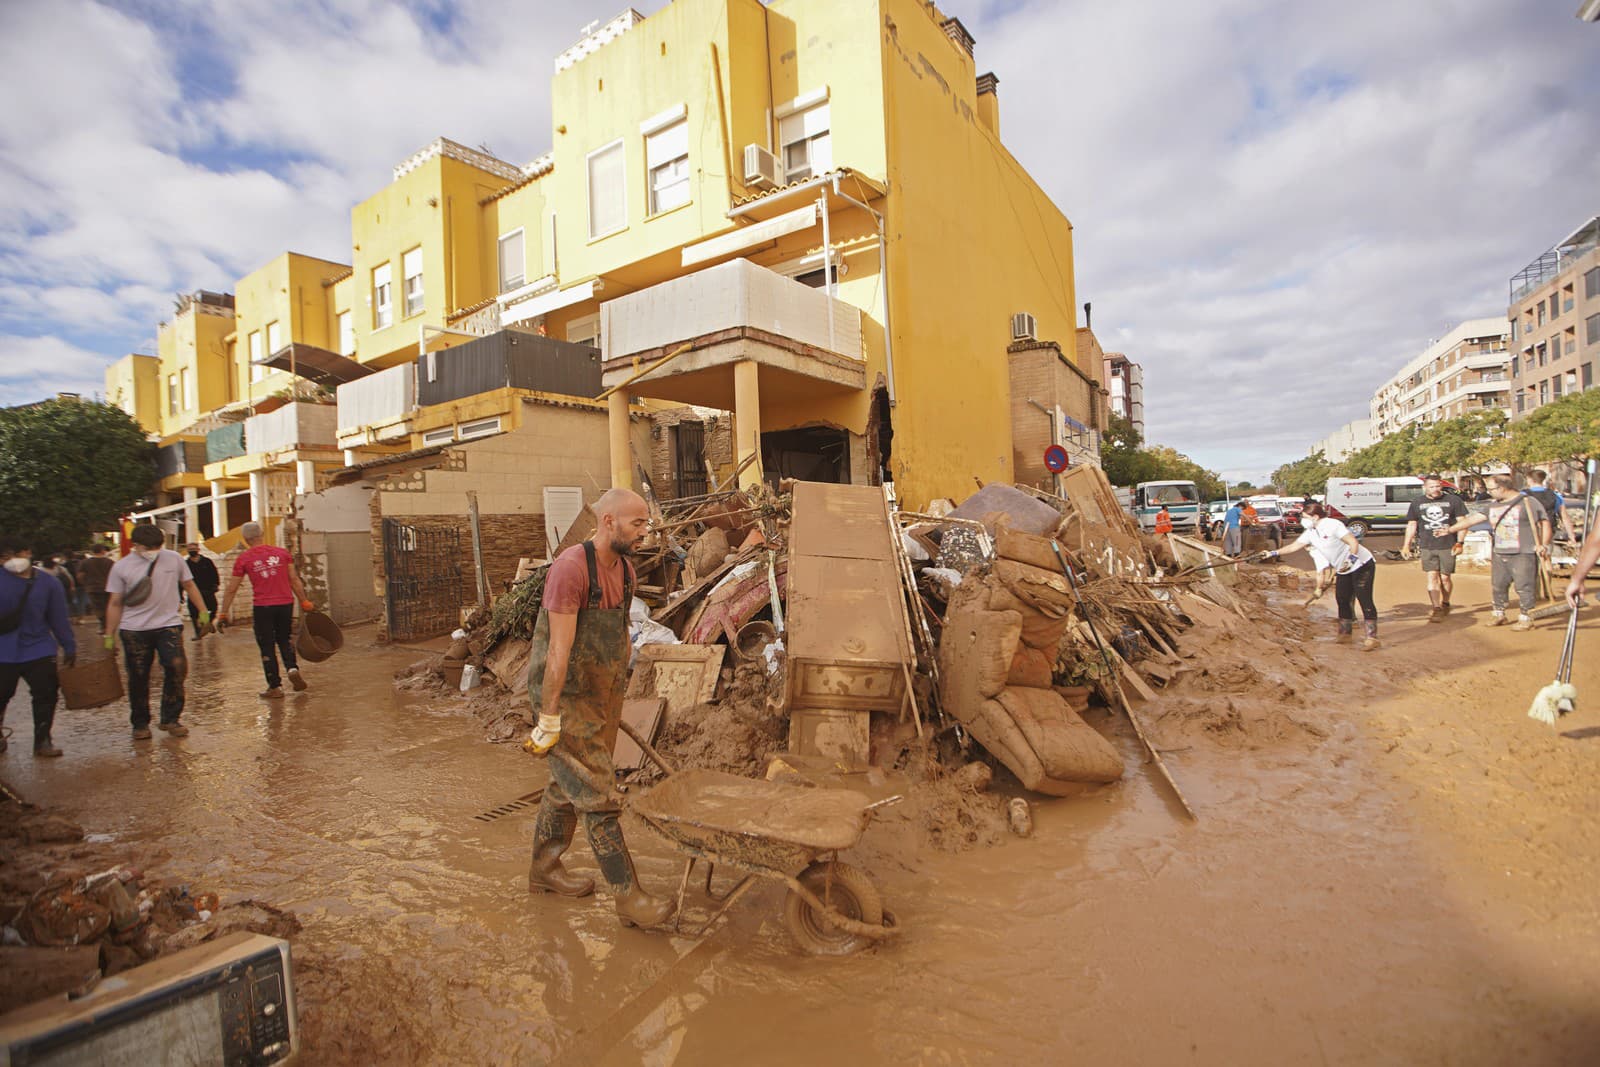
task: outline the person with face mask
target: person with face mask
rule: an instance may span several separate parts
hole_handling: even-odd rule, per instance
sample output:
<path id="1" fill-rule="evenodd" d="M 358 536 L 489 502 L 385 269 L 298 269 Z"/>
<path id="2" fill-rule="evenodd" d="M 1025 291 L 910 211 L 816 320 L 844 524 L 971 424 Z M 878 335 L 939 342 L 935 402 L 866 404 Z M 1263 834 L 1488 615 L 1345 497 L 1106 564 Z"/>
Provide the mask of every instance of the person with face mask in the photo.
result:
<path id="1" fill-rule="evenodd" d="M 549 778 L 536 820 L 528 880 L 529 890 L 583 898 L 594 891 L 594 881 L 565 870 L 560 858 L 573 841 L 580 812 L 588 841 L 602 873 L 615 892 L 615 909 L 622 924 L 648 928 L 666 922 L 676 909 L 673 900 L 650 895 L 640 887 L 620 826 L 611 753 L 617 737 L 630 652 L 628 614 L 636 577 L 629 559 L 648 531 L 649 513 L 645 500 L 627 489 L 611 489 L 593 505 L 597 526 L 594 537 L 559 554 L 548 571 L 542 606 L 530 650 L 529 697 L 538 724 L 523 747 L 532 754 L 549 757 Z"/>
<path id="2" fill-rule="evenodd" d="M 209 615 L 186 563 L 178 553 L 163 548 L 164 536 L 159 528 L 146 524 L 135 526 L 130 536 L 134 549 L 114 565 L 107 579 L 107 631 L 103 640 L 107 650 L 113 649 L 117 636 L 121 639 L 128 678 L 128 697 L 134 741 L 150 739 L 150 674 L 154 662 L 158 657 L 164 671 L 158 728 L 175 737 L 187 736 L 188 728 L 179 721 L 184 708 L 187 661 L 182 648 L 183 626 L 179 602 L 179 589 L 199 611 L 201 623 L 209 622 Z"/>
<path id="3" fill-rule="evenodd" d="M 186 546 L 186 562 L 204 602 L 205 610 L 215 617 L 217 613 L 217 594 L 221 583 L 219 573 L 214 563 L 201 553 L 199 543 L 191 543 Z M 190 603 L 189 612 L 194 630 L 193 641 L 200 641 L 206 632 L 200 621 L 200 611 Z"/>
<path id="4" fill-rule="evenodd" d="M 1336 642 L 1343 643 L 1353 640 L 1354 608 L 1358 600 L 1361 606 L 1366 635 L 1362 645 L 1362 651 L 1373 651 L 1381 646 L 1377 636 L 1377 613 L 1373 593 L 1376 565 L 1375 559 L 1343 523 L 1327 516 L 1325 505 L 1313 502 L 1307 505 L 1302 514 L 1302 533 L 1289 547 L 1260 553 L 1260 560 L 1277 560 L 1301 550 L 1308 550 L 1320 566 L 1324 563 L 1335 571 L 1335 591 L 1338 607 L 1338 628 Z"/>
<path id="5" fill-rule="evenodd" d="M 58 646 L 68 667 L 75 662 L 76 644 L 67 610 L 65 590 L 57 579 L 32 564 L 31 551 L 16 544 L 0 544 L 0 559 L 5 560 L 0 573 L 0 723 L 20 681 L 26 681 L 31 695 L 34 726 L 34 756 L 46 758 L 61 757 L 62 751 L 52 743 L 51 735 L 59 691 L 56 657 Z M 0 732 L 0 754 L 8 747 L 4 734 Z"/>

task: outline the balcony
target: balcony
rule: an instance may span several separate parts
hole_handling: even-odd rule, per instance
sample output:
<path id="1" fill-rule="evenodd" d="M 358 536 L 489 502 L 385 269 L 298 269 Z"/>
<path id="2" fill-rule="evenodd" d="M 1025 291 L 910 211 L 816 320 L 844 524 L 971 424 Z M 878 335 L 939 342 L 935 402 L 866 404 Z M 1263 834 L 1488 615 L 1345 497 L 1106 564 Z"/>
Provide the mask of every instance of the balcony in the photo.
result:
<path id="1" fill-rule="evenodd" d="M 860 309 L 827 294 L 740 258 L 617 298 L 601 305 L 604 385 L 611 388 L 628 380 L 639 369 L 687 344 L 690 348 L 628 386 L 632 395 L 734 410 L 734 368 L 746 363 L 758 367 L 761 389 L 789 400 L 866 388 Z"/>
<path id="2" fill-rule="evenodd" d="M 207 433 L 205 443 L 205 457 L 207 463 L 216 463 L 244 455 L 246 451 L 244 423 L 241 421 L 221 426 Z"/>
<path id="3" fill-rule="evenodd" d="M 411 431 L 411 417 L 416 409 L 416 364 L 408 362 L 362 379 L 340 385 L 337 390 L 336 423 L 337 441 L 342 449 L 385 442 L 405 442 Z"/>
<path id="4" fill-rule="evenodd" d="M 592 400 L 601 390 L 601 372 L 599 351 L 589 346 L 513 330 L 504 330 L 492 335 L 420 357 L 416 369 L 416 401 L 418 408 L 448 403 L 501 389 L 510 388 Z"/>
<path id="5" fill-rule="evenodd" d="M 289 403 L 269 413 L 253 416 L 245 421 L 245 446 L 251 454 L 270 456 L 280 453 L 306 450 L 335 451 L 337 414 L 335 406 L 304 403 Z"/>
<path id="6" fill-rule="evenodd" d="M 161 447 L 156 451 L 156 470 L 158 478 L 163 479 L 186 474 L 203 475 L 206 458 L 206 443 L 200 440 L 178 440 Z"/>

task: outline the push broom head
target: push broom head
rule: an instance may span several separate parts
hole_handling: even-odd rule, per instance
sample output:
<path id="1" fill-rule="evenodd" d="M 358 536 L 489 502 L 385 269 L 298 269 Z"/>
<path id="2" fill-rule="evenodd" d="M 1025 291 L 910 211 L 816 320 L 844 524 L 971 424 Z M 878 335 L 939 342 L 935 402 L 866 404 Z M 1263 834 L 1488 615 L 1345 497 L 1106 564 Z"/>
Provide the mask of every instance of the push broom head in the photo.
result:
<path id="1" fill-rule="evenodd" d="M 1560 717 L 1574 710 L 1577 697 L 1577 690 L 1572 684 L 1555 681 L 1541 689 L 1536 695 L 1528 712 L 1530 717 L 1548 725 L 1554 725 Z"/>

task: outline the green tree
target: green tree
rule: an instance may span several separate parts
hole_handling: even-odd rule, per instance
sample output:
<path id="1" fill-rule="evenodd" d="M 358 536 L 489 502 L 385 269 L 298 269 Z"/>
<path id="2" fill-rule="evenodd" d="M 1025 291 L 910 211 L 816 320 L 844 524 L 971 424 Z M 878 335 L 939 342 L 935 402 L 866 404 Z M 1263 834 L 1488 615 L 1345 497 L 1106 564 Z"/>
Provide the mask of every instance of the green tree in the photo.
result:
<path id="1" fill-rule="evenodd" d="M 1515 423 L 1487 451 L 1491 457 L 1517 467 L 1526 467 L 1544 463 L 1579 463 L 1589 456 L 1600 455 L 1600 390 L 1589 390 L 1569 395 L 1539 408 Z"/>
<path id="2" fill-rule="evenodd" d="M 1481 477 L 1486 468 L 1495 464 L 1495 452 L 1506 431 L 1507 415 L 1499 409 L 1485 409 L 1435 423 L 1419 431 L 1412 446 L 1411 459 L 1414 470 L 1402 473 L 1467 472 Z"/>
<path id="3" fill-rule="evenodd" d="M 1318 450 L 1307 456 L 1290 464 L 1282 465 L 1272 473 L 1272 481 L 1282 493 L 1290 496 L 1303 497 L 1323 493 L 1328 479 L 1335 468 L 1326 458 L 1322 450 Z"/>
<path id="4" fill-rule="evenodd" d="M 84 545 L 94 531 L 112 528 L 120 516 L 148 493 L 155 479 L 154 448 L 136 422 L 120 408 L 93 401 L 54 399 L 34 405 L 0 410 L 0 532 L 44 552 Z"/>
<path id="5" fill-rule="evenodd" d="M 1414 474 L 1416 470 L 1413 449 L 1418 433 L 1418 427 L 1413 423 L 1365 448 L 1353 453 L 1337 466 L 1337 474 L 1354 478 L 1400 476 Z"/>
<path id="6" fill-rule="evenodd" d="M 1107 428 L 1102 438 L 1101 453 L 1103 469 L 1109 481 L 1115 486 L 1131 486 L 1141 481 L 1154 480 L 1148 476 L 1149 467 L 1148 458 L 1141 452 L 1142 438 L 1130 420 L 1113 413 L 1108 420 Z"/>
<path id="7" fill-rule="evenodd" d="M 1223 492 L 1223 481 L 1219 475 L 1204 468 L 1187 456 L 1168 446 L 1155 446 L 1144 451 L 1153 472 L 1150 476 L 1140 480 L 1188 480 L 1193 482 L 1204 498 L 1209 499 L 1220 497 Z"/>

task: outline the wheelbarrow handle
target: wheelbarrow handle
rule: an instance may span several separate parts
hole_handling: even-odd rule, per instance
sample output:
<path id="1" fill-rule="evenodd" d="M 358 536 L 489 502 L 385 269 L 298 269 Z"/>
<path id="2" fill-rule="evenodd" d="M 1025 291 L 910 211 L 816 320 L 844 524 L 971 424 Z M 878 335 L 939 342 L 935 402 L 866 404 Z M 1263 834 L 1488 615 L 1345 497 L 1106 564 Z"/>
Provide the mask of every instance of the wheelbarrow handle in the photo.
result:
<path id="1" fill-rule="evenodd" d="M 863 811 L 873 811 L 900 803 L 904 800 L 904 796 L 897 794 L 869 804 L 864 807 Z"/>
<path id="2" fill-rule="evenodd" d="M 639 746 L 644 753 L 669 777 L 677 773 L 676 769 L 654 748 L 652 744 L 631 725 L 625 721 L 619 721 L 620 729 Z"/>

